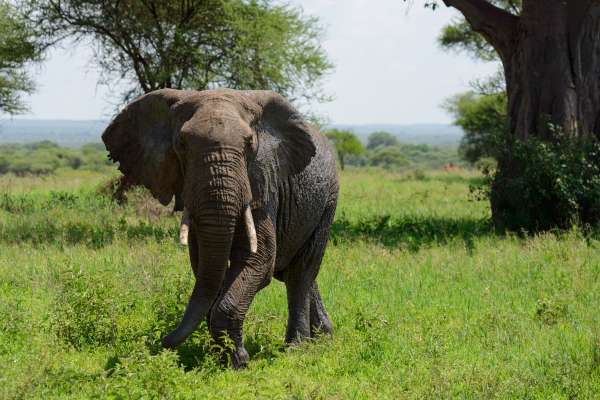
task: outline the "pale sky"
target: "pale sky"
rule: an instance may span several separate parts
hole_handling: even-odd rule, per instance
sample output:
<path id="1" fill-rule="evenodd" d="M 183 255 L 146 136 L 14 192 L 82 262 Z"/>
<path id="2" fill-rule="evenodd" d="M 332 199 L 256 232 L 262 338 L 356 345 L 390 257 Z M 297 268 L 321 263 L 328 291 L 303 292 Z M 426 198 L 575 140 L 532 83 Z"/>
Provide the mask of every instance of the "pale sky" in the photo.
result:
<path id="1" fill-rule="evenodd" d="M 333 102 L 312 106 L 313 110 L 328 117 L 333 124 L 357 124 L 378 123 L 387 124 L 448 123 L 452 118 L 439 106 L 448 96 L 467 89 L 470 80 L 492 74 L 497 66 L 475 61 L 466 56 L 443 52 L 435 42 L 440 30 L 457 13 L 443 6 L 434 12 L 422 8 L 422 0 L 415 0 L 410 8 L 403 0 L 291 0 L 292 4 L 302 5 L 305 13 L 318 16 L 326 29 L 326 36 L 323 45 L 336 67 L 324 83 L 325 92 L 334 96 Z M 97 85 L 98 75 L 90 61 L 91 52 L 84 45 L 74 48 L 52 51 L 43 65 L 35 69 L 33 74 L 38 86 L 38 91 L 27 99 L 32 112 L 18 118 L 55 119 L 89 119 L 108 118 L 114 110 L 111 100 L 112 91 L 118 94 L 122 90 Z"/>

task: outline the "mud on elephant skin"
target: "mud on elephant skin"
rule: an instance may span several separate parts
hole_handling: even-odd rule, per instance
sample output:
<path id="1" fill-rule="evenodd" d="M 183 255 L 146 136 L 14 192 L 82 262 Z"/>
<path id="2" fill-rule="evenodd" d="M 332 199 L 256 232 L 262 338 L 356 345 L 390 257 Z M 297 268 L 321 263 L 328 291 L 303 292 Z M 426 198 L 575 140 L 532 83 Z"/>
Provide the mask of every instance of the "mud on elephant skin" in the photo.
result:
<path id="1" fill-rule="evenodd" d="M 163 339 L 163 346 L 170 348 L 182 343 L 208 315 L 210 333 L 218 340 L 226 333 L 236 346 L 232 356 L 234 368 L 246 365 L 249 353 L 244 349 L 242 333 L 244 318 L 256 293 L 268 284 L 273 276 L 285 283 L 288 303 L 287 342 L 297 342 L 320 333 L 331 333 L 332 325 L 323 305 L 315 279 L 320 268 L 337 202 L 338 182 L 334 157 L 326 139 L 303 120 L 295 109 L 278 94 L 268 91 L 238 91 L 226 89 L 202 91 L 185 91 L 162 89 L 145 95 L 130 103 L 111 123 L 102 136 L 111 158 L 119 164 L 119 169 L 129 179 L 148 188 L 161 203 L 168 204 L 175 194 L 181 195 L 185 206 L 185 221 L 189 233 L 188 246 L 195 284 L 180 325 Z"/>

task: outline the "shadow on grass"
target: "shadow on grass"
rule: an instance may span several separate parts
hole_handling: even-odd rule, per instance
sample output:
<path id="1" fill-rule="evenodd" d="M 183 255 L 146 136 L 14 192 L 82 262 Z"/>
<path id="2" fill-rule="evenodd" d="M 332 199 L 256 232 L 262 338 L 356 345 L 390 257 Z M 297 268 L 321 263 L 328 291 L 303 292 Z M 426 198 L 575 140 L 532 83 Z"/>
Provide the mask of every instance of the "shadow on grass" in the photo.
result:
<path id="1" fill-rule="evenodd" d="M 374 241 L 387 247 L 399 248 L 406 248 L 411 251 L 417 251 L 425 245 L 442 245 L 456 239 L 462 239 L 468 249 L 473 250 L 473 240 L 478 237 L 493 235 L 495 231 L 489 219 L 433 217 L 410 216 L 396 217 L 385 215 L 356 221 L 351 221 L 343 217 L 334 221 L 331 231 L 331 240 L 335 243 L 346 240 L 361 240 Z"/>
<path id="2" fill-rule="evenodd" d="M 342 217 L 335 220 L 331 230 L 331 240 L 335 243 L 345 240 L 372 240 L 389 247 L 403 247 L 415 252 L 425 245 L 434 244 L 445 244 L 457 238 L 463 239 L 469 249 L 474 238 L 494 234 L 494 230 L 489 219 L 436 217 L 432 216 L 400 216 L 382 215 L 354 221 Z M 178 236 L 178 229 L 176 225 L 166 227 L 141 221 L 136 224 L 130 224 L 123 221 L 98 225 L 81 221 L 58 224 L 46 219 L 35 221 L 24 220 L 21 224 L 4 225 L 0 222 L 0 243 L 30 243 L 34 245 L 54 245 L 58 246 L 83 244 L 91 248 L 101 248 L 110 244 L 117 240 L 153 240 L 159 242 L 165 240 L 175 240 Z"/>
<path id="3" fill-rule="evenodd" d="M 168 239 L 173 240 L 178 239 L 179 229 L 175 225 L 166 227 L 141 221 L 136 224 L 130 224 L 122 220 L 116 223 L 95 224 L 82 221 L 59 223 L 46 219 L 34 221 L 22 220 L 20 224 L 9 225 L 0 223 L 0 243 L 8 243 L 17 244 L 26 242 L 35 245 L 54 245 L 58 246 L 83 244 L 91 248 L 101 248 L 111 244 L 115 239 L 134 240 L 143 240 L 152 239 L 158 242 Z"/>

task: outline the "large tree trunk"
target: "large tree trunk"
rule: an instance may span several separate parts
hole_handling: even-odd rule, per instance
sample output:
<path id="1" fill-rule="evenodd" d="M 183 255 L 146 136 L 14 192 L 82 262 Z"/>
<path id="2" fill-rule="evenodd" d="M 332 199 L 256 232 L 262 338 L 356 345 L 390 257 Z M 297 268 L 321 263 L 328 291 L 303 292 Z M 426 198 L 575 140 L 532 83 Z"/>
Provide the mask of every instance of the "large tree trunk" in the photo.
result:
<path id="1" fill-rule="evenodd" d="M 461 11 L 476 32 L 481 33 L 497 50 L 504 66 L 507 86 L 510 144 L 516 140 L 527 141 L 532 138 L 552 142 L 560 135 L 569 139 L 581 137 L 598 137 L 600 133 L 600 0 L 523 0 L 522 15 L 515 16 L 492 5 L 484 0 L 444 0 L 446 5 L 454 7 Z M 499 178 L 493 184 L 491 197 L 493 220 L 497 226 L 504 227 L 512 225 L 505 220 L 522 206 L 522 199 L 511 188 L 511 181 L 521 178 L 522 166 L 512 158 L 510 147 L 499 163 Z"/>
<path id="2" fill-rule="evenodd" d="M 548 0 L 539 1 L 524 2 L 523 12 L 513 39 L 513 47 L 504 58 L 509 104 L 510 129 L 515 138 L 526 139 L 531 136 L 551 140 L 557 130 L 569 135 L 589 135 L 600 131 L 600 13 L 591 13 L 591 5 L 588 13 L 578 14 L 585 10 L 578 9 L 575 3 L 586 3 L 571 0 L 569 7 L 565 1 Z"/>

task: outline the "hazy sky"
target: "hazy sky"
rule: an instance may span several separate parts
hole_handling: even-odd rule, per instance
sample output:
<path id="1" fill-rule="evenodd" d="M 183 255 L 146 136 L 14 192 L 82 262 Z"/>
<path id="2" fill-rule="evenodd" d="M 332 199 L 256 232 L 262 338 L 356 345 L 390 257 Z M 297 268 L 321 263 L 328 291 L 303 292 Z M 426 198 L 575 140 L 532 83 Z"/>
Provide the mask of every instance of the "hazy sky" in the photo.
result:
<path id="1" fill-rule="evenodd" d="M 415 123 L 445 123 L 452 119 L 439 107 L 444 99 L 453 94 L 467 89 L 469 80 L 492 73 L 496 66 L 474 61 L 463 55 L 449 54 L 439 49 L 436 40 L 441 27 L 456 15 L 454 11 L 443 7 L 434 12 L 422 8 L 422 0 L 415 0 L 410 8 L 402 0 L 291 0 L 295 4 L 301 5 L 306 13 L 318 16 L 326 29 L 325 48 L 336 66 L 334 72 L 326 79 L 325 91 L 334 96 L 334 102 L 313 106 L 317 112 L 327 115 L 333 123 L 347 124 L 390 123 L 406 124 Z M 27 99 L 32 112 L 19 118 L 86 119 L 107 118 L 114 110 L 110 100 L 111 88 L 120 94 L 121 90 L 97 85 L 98 74 L 90 63 L 90 50 L 82 47 L 52 51 L 44 65 L 35 69 L 34 75 L 38 85 L 38 92 Z"/>

